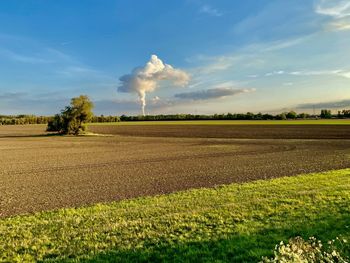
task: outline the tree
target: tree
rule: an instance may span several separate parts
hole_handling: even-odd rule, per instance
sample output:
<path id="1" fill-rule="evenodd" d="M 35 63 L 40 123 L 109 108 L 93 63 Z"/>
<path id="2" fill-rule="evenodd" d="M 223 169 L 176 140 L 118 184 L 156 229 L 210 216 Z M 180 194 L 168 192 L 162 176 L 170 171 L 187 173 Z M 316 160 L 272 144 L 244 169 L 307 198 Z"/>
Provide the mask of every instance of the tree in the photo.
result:
<path id="1" fill-rule="evenodd" d="M 291 119 L 296 119 L 297 117 L 297 113 L 293 111 L 291 111 L 286 114 L 286 118 Z"/>
<path id="2" fill-rule="evenodd" d="M 277 119 L 282 120 L 287 120 L 286 113 L 282 113 L 279 115 L 277 115 Z"/>
<path id="3" fill-rule="evenodd" d="M 92 110 L 93 108 L 93 104 L 87 96 L 83 95 L 71 99 L 70 106 L 66 106 L 64 110 L 61 111 L 61 114 L 56 114 L 53 119 L 49 121 L 47 131 L 54 131 L 58 132 L 62 134 L 69 134 L 78 135 L 82 132 L 86 130 L 85 123 L 89 121 L 93 116 Z"/>
<path id="4" fill-rule="evenodd" d="M 47 128 L 47 131 L 54 132 L 61 132 L 61 130 L 63 126 L 63 118 L 61 114 L 57 114 L 50 120 L 49 120 Z"/>
<path id="5" fill-rule="evenodd" d="M 310 115 L 306 113 L 300 113 L 300 115 L 299 113 L 297 117 L 301 119 L 306 119 L 310 117 Z"/>
<path id="6" fill-rule="evenodd" d="M 328 119 L 332 118 L 332 115 L 331 110 L 323 109 L 322 111 L 321 109 L 321 113 L 320 117 L 324 119 Z"/>

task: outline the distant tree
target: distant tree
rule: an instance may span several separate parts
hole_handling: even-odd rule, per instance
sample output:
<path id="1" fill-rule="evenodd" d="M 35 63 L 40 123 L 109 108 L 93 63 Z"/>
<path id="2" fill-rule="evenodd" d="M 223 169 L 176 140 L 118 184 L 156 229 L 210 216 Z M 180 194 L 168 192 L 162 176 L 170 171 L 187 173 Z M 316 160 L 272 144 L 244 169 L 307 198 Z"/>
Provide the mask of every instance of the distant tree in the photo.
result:
<path id="1" fill-rule="evenodd" d="M 282 113 L 278 115 L 277 118 L 278 119 L 282 120 L 286 120 L 287 118 L 286 113 Z"/>
<path id="2" fill-rule="evenodd" d="M 310 115 L 306 113 L 302 113 L 298 114 L 297 118 L 302 119 L 306 119 L 310 117 Z"/>
<path id="3" fill-rule="evenodd" d="M 297 113 L 295 111 L 291 111 L 287 113 L 286 116 L 287 119 L 296 119 L 297 117 Z"/>
<path id="4" fill-rule="evenodd" d="M 61 111 L 61 114 L 56 114 L 53 119 L 49 121 L 47 129 L 49 131 L 55 131 L 63 134 L 67 134 L 78 135 L 82 132 L 86 130 L 85 123 L 91 120 L 93 116 L 92 110 L 93 108 L 93 104 L 87 96 L 83 95 L 71 99 L 70 106 L 66 106 L 64 110 Z"/>
<path id="5" fill-rule="evenodd" d="M 344 109 L 344 110 L 338 112 L 338 117 L 343 118 L 350 118 L 350 110 L 348 110 Z"/>
<path id="6" fill-rule="evenodd" d="M 258 120 L 262 120 L 263 119 L 263 115 L 260 111 L 259 113 L 255 115 L 255 119 Z"/>
<path id="7" fill-rule="evenodd" d="M 328 119 L 332 118 L 332 115 L 331 110 L 323 109 L 322 111 L 321 109 L 321 113 L 320 117 L 324 119 Z"/>
<path id="8" fill-rule="evenodd" d="M 247 112 L 246 115 L 245 119 L 246 118 L 248 120 L 253 120 L 254 118 L 254 113 L 250 112 Z"/>

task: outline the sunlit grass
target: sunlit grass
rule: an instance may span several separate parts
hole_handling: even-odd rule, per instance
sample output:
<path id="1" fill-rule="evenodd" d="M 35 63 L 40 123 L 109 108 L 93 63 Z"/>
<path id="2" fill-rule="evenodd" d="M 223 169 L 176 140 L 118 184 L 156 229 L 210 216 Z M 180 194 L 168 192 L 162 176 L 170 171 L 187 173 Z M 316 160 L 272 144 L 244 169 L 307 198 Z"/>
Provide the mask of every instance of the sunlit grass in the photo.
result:
<path id="1" fill-rule="evenodd" d="M 196 189 L 162 196 L 148 197 L 74 209 L 62 209 L 50 212 L 43 212 L 32 215 L 17 216 L 0 220 L 0 261 L 8 262 L 39 261 L 49 261 L 132 262 L 193 262 L 204 261 L 257 262 L 264 256 L 271 256 L 274 246 L 282 240 L 287 241 L 290 237 L 300 236 L 307 238 L 313 235 L 324 242 L 338 236 L 350 239 L 350 169 L 335 171 L 240 184 L 234 184 L 213 189 Z M 343 248 L 344 254 L 350 255 L 348 248 Z"/>

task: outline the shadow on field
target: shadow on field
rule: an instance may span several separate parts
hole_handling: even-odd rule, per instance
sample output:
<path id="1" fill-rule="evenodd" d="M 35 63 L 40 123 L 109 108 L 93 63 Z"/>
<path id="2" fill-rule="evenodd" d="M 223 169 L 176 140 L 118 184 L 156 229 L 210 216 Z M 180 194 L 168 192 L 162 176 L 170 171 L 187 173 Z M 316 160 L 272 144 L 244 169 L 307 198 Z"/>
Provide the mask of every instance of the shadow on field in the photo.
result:
<path id="1" fill-rule="evenodd" d="M 327 244 L 327 241 L 338 236 L 349 236 L 349 230 L 350 214 L 345 211 L 340 215 L 334 217 L 331 211 L 323 211 L 319 214 L 314 216 L 314 220 L 308 220 L 304 218 L 299 218 L 295 220 L 285 220 L 291 221 L 290 228 L 284 228 L 280 226 L 278 221 L 274 227 L 265 229 L 261 232 L 236 235 L 234 234 L 224 239 L 212 241 L 169 244 L 164 245 L 144 242 L 143 248 L 128 250 L 116 250 L 97 255 L 88 259 L 74 259 L 74 262 L 179 262 L 259 262 L 263 256 L 272 257 L 275 245 L 282 241 L 288 241 L 291 237 L 302 236 L 305 240 L 312 236 L 322 240 L 323 244 Z M 341 249 L 348 258 L 350 255 L 350 246 Z M 72 262 L 68 259 L 58 262 Z"/>
<path id="2" fill-rule="evenodd" d="M 0 133 L 0 138 L 5 138 L 3 139 L 10 138 L 30 138 L 47 137 L 51 137 L 64 136 L 63 134 L 51 133 L 47 134 L 35 134 L 29 135 L 25 134 L 21 134 L 7 135 L 9 134 L 1 135 Z"/>

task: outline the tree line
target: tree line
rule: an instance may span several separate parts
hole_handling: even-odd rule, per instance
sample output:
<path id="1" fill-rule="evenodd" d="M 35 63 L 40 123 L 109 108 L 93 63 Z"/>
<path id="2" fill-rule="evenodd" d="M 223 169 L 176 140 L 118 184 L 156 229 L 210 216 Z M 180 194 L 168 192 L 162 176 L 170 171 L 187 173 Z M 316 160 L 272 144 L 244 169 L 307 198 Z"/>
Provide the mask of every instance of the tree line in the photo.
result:
<path id="1" fill-rule="evenodd" d="M 345 110 L 340 111 L 336 114 L 333 114 L 329 109 L 323 109 L 319 115 L 312 115 L 305 113 L 297 113 L 293 111 L 285 112 L 274 115 L 273 114 L 253 113 L 249 112 L 245 113 L 238 113 L 216 114 L 210 115 L 188 114 L 169 114 L 165 115 L 161 114 L 160 115 L 132 116 L 123 115 L 119 116 L 110 116 L 99 115 L 101 116 L 92 115 L 88 122 L 93 123 L 103 123 L 125 121 L 161 121 L 192 120 L 277 120 L 300 119 L 311 119 L 320 118 L 324 119 L 337 118 L 341 119 L 350 118 L 350 110 Z M 24 115 L 0 115 L 0 125 L 13 125 L 36 124 L 46 124 L 55 119 L 55 116 L 46 116 Z"/>
<path id="2" fill-rule="evenodd" d="M 343 111 L 338 111 L 338 113 L 337 117 L 340 118 L 350 118 L 350 110 L 341 110 Z"/>
<path id="3" fill-rule="evenodd" d="M 299 114 L 294 111 L 284 112 L 279 114 L 257 113 L 248 112 L 246 113 L 236 113 L 218 114 L 208 115 L 188 114 L 158 115 L 134 116 L 130 116 L 124 115 L 120 116 L 120 121 L 161 121 L 192 120 L 283 120 L 306 119 L 315 119 L 322 118 L 320 119 L 343 118 L 350 118 L 350 110 L 343 110 L 338 112 L 338 114 L 332 114 L 331 110 L 323 109 L 320 114 L 316 115 L 312 115 L 307 113 L 299 113 Z"/>
<path id="4" fill-rule="evenodd" d="M 47 124 L 52 120 L 54 119 L 54 116 L 46 116 L 24 115 L 0 115 L 0 125 L 15 125 L 36 124 Z M 118 116 L 103 116 L 105 115 L 95 116 L 96 115 L 92 116 L 90 122 L 95 123 L 116 122 L 120 121 L 120 117 Z"/>
<path id="5" fill-rule="evenodd" d="M 120 116 L 120 121 L 159 121 L 166 120 L 170 121 L 183 120 L 275 120 L 298 119 L 312 118 L 309 114 L 304 113 L 298 114 L 293 111 L 289 111 L 291 112 L 287 112 L 275 115 L 269 114 L 265 114 L 259 113 L 255 114 L 251 112 L 243 113 L 237 113 L 217 114 L 209 115 L 187 114 L 160 115 L 132 116 L 128 116 L 124 115 Z"/>
<path id="6" fill-rule="evenodd" d="M 0 115 L 0 125 L 15 125 L 34 124 L 47 124 L 48 122 L 52 117 L 46 116 L 25 115 L 24 115 Z"/>

